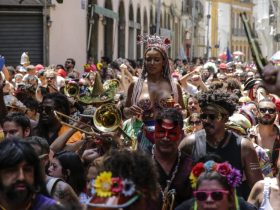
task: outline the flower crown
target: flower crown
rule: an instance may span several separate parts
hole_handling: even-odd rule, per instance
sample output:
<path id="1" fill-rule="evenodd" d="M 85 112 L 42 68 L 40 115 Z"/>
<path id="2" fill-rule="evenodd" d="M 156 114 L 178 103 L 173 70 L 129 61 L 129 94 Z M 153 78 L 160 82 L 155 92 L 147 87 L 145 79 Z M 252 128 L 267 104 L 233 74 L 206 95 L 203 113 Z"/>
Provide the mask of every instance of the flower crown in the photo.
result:
<path id="1" fill-rule="evenodd" d="M 190 178 L 189 176 L 192 186 L 192 188 L 195 189 L 197 184 L 197 180 L 201 173 L 206 172 L 216 172 L 222 176 L 226 178 L 229 185 L 234 188 L 241 184 L 242 180 L 241 178 L 242 178 L 240 171 L 232 167 L 228 162 L 218 163 L 215 162 L 211 160 L 204 163 L 202 162 L 197 163 L 192 169 L 190 176 Z"/>
<path id="2" fill-rule="evenodd" d="M 132 196 L 136 191 L 135 185 L 132 181 L 127 179 L 123 179 L 119 177 L 112 177 L 112 173 L 107 171 L 104 171 L 99 174 L 96 179 L 94 183 L 92 184 L 94 188 L 95 194 L 99 197 L 109 197 L 118 195 L 122 195 L 126 197 Z"/>
<path id="3" fill-rule="evenodd" d="M 155 35 L 157 34 L 151 35 L 146 34 L 144 35 L 138 35 L 137 38 L 137 44 L 142 44 L 146 45 L 146 49 L 153 47 L 156 47 L 160 49 L 166 53 L 168 48 L 170 47 L 171 42 L 169 38 L 166 38 Z"/>

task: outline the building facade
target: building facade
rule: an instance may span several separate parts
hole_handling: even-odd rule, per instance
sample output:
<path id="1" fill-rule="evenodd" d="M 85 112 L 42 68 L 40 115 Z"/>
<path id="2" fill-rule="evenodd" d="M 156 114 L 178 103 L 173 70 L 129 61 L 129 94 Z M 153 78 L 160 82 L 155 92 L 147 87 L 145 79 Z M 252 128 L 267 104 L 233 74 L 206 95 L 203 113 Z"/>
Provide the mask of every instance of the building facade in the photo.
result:
<path id="1" fill-rule="evenodd" d="M 209 29 L 209 33 L 206 37 L 206 43 L 209 42 L 209 57 L 218 57 L 218 55 L 224 52 L 229 48 L 232 52 L 236 51 L 240 51 L 244 53 L 244 60 L 250 60 L 250 49 L 245 32 L 241 19 L 239 15 L 242 12 L 246 12 L 247 16 L 250 20 L 251 23 L 253 23 L 252 18 L 253 8 L 254 4 L 253 4 L 252 0 L 211 0 L 206 2 L 206 8 L 208 9 L 210 16 L 208 17 L 210 22 Z"/>
<path id="2" fill-rule="evenodd" d="M 182 1 L 176 0 L 177 1 L 165 0 L 163 1 L 155 0 L 92 0 L 89 3 L 89 11 L 90 17 L 88 23 L 89 32 L 88 35 L 88 56 L 98 60 L 102 56 L 106 56 L 112 59 L 115 59 L 119 57 L 133 59 L 138 59 L 143 57 L 143 46 L 138 46 L 136 42 L 138 35 L 145 34 L 155 34 L 157 31 L 157 26 L 160 35 L 171 39 L 171 47 L 169 51 L 170 56 L 173 58 L 177 57 L 180 53 L 180 48 L 183 47 L 184 39 L 184 26 L 182 20 Z"/>
<path id="3" fill-rule="evenodd" d="M 173 58 L 185 56 L 185 23 L 183 20 L 182 10 L 183 0 L 73 0 L 0 0 L 0 16 L 1 26 L 5 23 L 5 27 L 1 27 L 0 31 L 0 40 L 2 41 L 0 46 L 1 54 L 6 55 L 8 64 L 14 65 L 18 65 L 21 53 L 25 51 L 29 52 L 31 62 L 34 64 L 41 63 L 45 65 L 54 64 L 63 64 L 66 58 L 75 58 L 78 70 L 91 58 L 98 62 L 103 55 L 113 59 L 120 57 L 134 59 L 143 58 L 143 46 L 136 45 L 136 40 L 137 36 L 145 33 L 154 34 L 158 31 L 160 35 L 171 39 L 171 47 L 168 54 Z M 12 44 L 14 43 L 13 49 L 6 44 L 7 40 Z M 9 27 L 11 18 L 14 19 L 13 27 Z M 17 29 L 13 37 L 8 35 Z M 32 43 L 37 42 L 36 46 L 32 48 Z M 20 26 L 15 23 L 22 22 Z M 31 26 L 37 20 L 36 25 Z M 28 15 L 33 17 L 23 17 Z M 29 30 L 28 33 L 23 30 Z M 34 36 L 36 31 L 37 37 Z"/>
<path id="4" fill-rule="evenodd" d="M 249 19 L 253 30 L 259 43 L 261 49 L 264 56 L 269 60 L 274 53 L 280 49 L 280 4 L 278 0 L 207 0 L 205 7 L 206 11 L 209 11 L 210 32 L 205 34 L 205 42 L 209 41 L 209 57 L 216 57 L 220 54 L 226 51 L 227 47 L 233 52 L 236 51 L 242 51 L 245 55 L 243 60 L 251 60 L 251 54 L 244 28 L 239 15 L 242 12 L 246 12 L 247 16 Z M 207 26 L 207 19 L 206 21 L 206 28 Z"/>

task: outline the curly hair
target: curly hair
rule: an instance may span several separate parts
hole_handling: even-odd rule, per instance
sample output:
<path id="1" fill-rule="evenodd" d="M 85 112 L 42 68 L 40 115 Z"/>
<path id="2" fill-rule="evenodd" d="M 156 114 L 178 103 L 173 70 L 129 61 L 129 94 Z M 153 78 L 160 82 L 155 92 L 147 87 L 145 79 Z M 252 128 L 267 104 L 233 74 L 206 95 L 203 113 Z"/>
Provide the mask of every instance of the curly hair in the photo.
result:
<path id="1" fill-rule="evenodd" d="M 241 89 L 241 85 L 239 81 L 235 78 L 228 78 L 225 82 L 227 86 L 227 90 L 231 90 L 232 91 L 236 89 L 240 90 Z"/>
<path id="2" fill-rule="evenodd" d="M 230 117 L 233 114 L 236 109 L 237 104 L 236 103 L 236 96 L 227 92 L 226 91 L 226 90 L 221 89 L 219 90 L 210 90 L 206 92 L 202 92 L 197 95 L 198 100 L 199 104 L 202 109 L 212 103 L 212 104 L 216 104 L 222 107 L 226 110 L 228 111 Z"/>
<path id="3" fill-rule="evenodd" d="M 166 119 L 172 120 L 174 122 L 179 123 L 177 124 L 181 127 L 179 128 L 183 128 L 183 116 L 181 112 L 174 108 L 165 108 L 167 109 L 163 109 L 161 112 L 160 111 L 156 117 L 156 121 L 159 123 L 161 120 Z"/>
<path id="4" fill-rule="evenodd" d="M 151 158 L 144 153 L 138 151 L 118 150 L 112 150 L 109 155 L 107 159 L 105 159 L 102 170 L 100 171 L 111 171 L 114 177 L 119 177 L 132 180 L 136 186 L 137 189 L 145 189 L 145 193 L 148 198 L 156 198 L 158 194 L 158 186 L 157 182 L 158 178 L 158 174 L 155 166 Z"/>

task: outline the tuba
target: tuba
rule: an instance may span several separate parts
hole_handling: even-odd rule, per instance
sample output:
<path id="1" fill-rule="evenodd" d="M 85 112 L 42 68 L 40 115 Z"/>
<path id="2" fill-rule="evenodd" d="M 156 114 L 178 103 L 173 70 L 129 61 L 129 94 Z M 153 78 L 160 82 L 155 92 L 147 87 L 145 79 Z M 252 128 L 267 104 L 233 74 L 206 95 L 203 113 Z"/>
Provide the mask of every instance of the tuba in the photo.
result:
<path id="1" fill-rule="evenodd" d="M 76 98 L 79 97 L 80 92 L 80 88 L 78 84 L 77 83 L 69 82 L 64 88 L 64 92 L 67 97 L 72 97 Z"/>

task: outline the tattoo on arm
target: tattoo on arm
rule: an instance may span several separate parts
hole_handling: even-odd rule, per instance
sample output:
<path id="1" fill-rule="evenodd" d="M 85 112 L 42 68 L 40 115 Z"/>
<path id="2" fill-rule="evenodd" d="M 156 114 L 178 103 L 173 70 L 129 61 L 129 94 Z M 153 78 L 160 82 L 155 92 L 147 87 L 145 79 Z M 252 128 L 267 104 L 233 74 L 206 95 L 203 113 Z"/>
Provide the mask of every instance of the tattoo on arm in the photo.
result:
<path id="1" fill-rule="evenodd" d="M 252 171 L 255 170 L 260 170 L 260 164 L 258 163 L 249 163 L 249 166 Z"/>
<path id="2" fill-rule="evenodd" d="M 74 191 L 68 186 L 62 186 L 65 184 L 58 183 L 55 188 L 54 192 L 53 197 L 61 203 L 66 207 L 68 208 L 71 207 L 80 207 L 79 199 L 78 198 Z"/>

